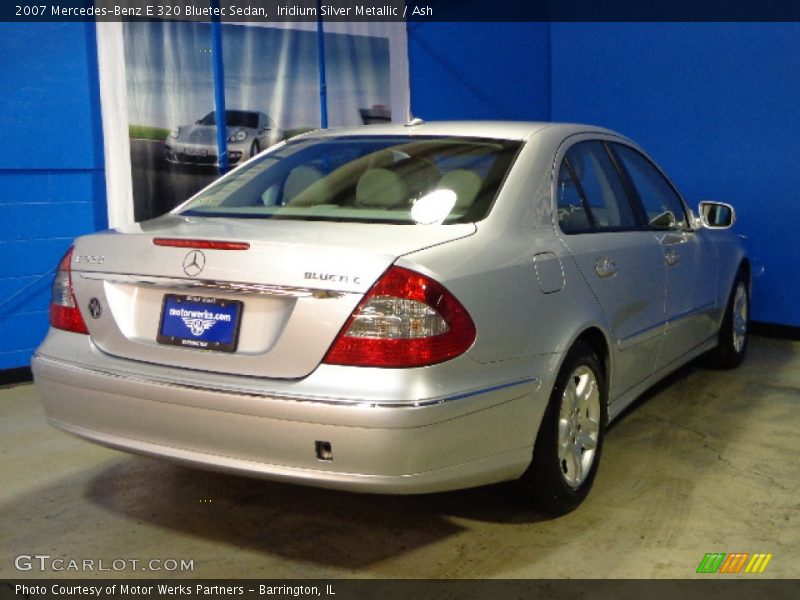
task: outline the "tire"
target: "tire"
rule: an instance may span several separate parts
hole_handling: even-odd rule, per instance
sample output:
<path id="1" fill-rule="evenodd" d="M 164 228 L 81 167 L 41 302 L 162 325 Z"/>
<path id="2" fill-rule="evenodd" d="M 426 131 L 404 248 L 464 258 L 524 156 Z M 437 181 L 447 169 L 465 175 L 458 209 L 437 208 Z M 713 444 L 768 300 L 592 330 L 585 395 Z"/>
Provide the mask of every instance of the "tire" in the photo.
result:
<path id="1" fill-rule="evenodd" d="M 589 493 L 598 470 L 607 418 L 607 392 L 605 376 L 598 357 L 591 347 L 579 341 L 569 351 L 558 375 L 535 442 L 532 462 L 518 482 L 523 498 L 535 508 L 557 515 L 565 514 L 577 508 Z"/>
<path id="2" fill-rule="evenodd" d="M 259 142 L 256 139 L 251 146 L 250 154 L 250 158 L 256 156 L 259 152 L 260 154 L 261 150 Z"/>
<path id="3" fill-rule="evenodd" d="M 718 336 L 718 346 L 708 354 L 712 366 L 723 369 L 732 369 L 737 367 L 743 362 L 747 349 L 748 341 L 750 308 L 748 280 L 741 270 L 734 281 Z"/>

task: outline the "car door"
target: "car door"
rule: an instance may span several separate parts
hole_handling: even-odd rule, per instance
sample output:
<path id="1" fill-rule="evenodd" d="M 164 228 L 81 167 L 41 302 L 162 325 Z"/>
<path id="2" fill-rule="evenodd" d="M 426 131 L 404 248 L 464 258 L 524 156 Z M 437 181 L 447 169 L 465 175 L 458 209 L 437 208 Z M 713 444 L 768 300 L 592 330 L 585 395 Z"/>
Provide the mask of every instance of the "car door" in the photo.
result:
<path id="1" fill-rule="evenodd" d="M 620 144 L 612 144 L 611 149 L 616 156 L 635 198 L 639 203 L 649 230 L 655 235 L 661 247 L 666 268 L 666 298 L 665 302 L 666 332 L 658 361 L 658 368 L 666 367 L 681 358 L 688 352 L 702 344 L 715 334 L 715 277 L 716 251 L 698 231 L 693 230 L 680 195 L 655 165 L 636 149 Z"/>
<path id="2" fill-rule="evenodd" d="M 613 397 L 623 393 L 652 374 L 655 368 L 664 327 L 665 269 L 662 249 L 653 233 L 643 228 L 605 144 L 597 140 L 582 140 L 560 152 L 556 197 L 558 221 L 563 240 L 606 315 L 613 340 L 614 367 L 612 383 Z"/>

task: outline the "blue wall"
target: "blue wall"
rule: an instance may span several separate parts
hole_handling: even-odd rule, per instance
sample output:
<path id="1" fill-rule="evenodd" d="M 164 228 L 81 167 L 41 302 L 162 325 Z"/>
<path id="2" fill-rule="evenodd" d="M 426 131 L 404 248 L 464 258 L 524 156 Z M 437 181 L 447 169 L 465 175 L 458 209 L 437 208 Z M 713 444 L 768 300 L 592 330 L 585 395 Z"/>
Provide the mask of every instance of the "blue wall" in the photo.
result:
<path id="1" fill-rule="evenodd" d="M 800 251 L 793 243 L 800 207 L 800 24 L 708 23 L 587 23 L 577 24 L 423 24 L 410 27 L 409 48 L 413 111 L 424 118 L 518 118 L 581 122 L 603 125 L 630 136 L 648 150 L 667 171 L 694 207 L 701 198 L 729 201 L 738 209 L 737 232 L 747 236 L 746 245 L 760 274 L 754 280 L 753 320 L 800 327 L 800 315 L 795 298 L 800 295 Z"/>
<path id="2" fill-rule="evenodd" d="M 550 26 L 546 23 L 455 23 L 418 22 L 409 24 L 408 37 L 412 114 L 427 120 L 480 119 L 521 120 L 548 120 L 550 116 Z"/>
<path id="3" fill-rule="evenodd" d="M 25 23 L 19 24 L 1 23 L 0 28 L 0 55 L 5 57 L 0 72 L 0 96 L 3 100 L 3 109 L 0 113 L 0 128 L 3 151 L 0 155 L 0 331 L 0 370 L 27 366 L 32 352 L 45 335 L 48 325 L 49 295 L 53 269 L 76 235 L 106 227 L 106 206 L 94 24 Z"/>
<path id="4" fill-rule="evenodd" d="M 603 124 L 636 139 L 664 167 L 694 207 L 701 198 L 729 201 L 738 209 L 737 232 L 747 236 L 746 245 L 755 265 L 764 269 L 755 279 L 752 318 L 764 322 L 800 326 L 796 299 L 800 291 L 800 250 L 795 244 L 800 205 L 800 24 L 711 23 L 679 24 L 649 23 L 641 24 L 553 24 L 552 29 L 552 119 Z"/>

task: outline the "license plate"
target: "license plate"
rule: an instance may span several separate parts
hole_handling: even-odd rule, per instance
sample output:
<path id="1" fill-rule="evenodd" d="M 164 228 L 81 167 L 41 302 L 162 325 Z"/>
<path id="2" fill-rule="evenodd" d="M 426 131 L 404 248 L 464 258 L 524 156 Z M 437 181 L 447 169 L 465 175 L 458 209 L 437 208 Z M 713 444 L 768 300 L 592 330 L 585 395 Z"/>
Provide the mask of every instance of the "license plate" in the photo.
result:
<path id="1" fill-rule="evenodd" d="M 208 152 L 207 148 L 191 147 L 185 147 L 185 154 L 191 156 L 207 156 Z"/>
<path id="2" fill-rule="evenodd" d="M 157 339 L 159 343 L 198 349 L 231 352 L 236 350 L 243 306 L 243 302 L 204 297 L 167 294 L 164 298 L 160 323 Z"/>

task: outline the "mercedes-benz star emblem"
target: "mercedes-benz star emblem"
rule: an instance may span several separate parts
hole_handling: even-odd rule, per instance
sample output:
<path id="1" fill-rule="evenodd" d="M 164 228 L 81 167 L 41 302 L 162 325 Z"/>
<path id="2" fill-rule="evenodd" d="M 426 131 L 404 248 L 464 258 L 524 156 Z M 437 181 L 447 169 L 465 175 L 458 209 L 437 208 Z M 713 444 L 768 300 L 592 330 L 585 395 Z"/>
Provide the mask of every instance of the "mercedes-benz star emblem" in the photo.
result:
<path id="1" fill-rule="evenodd" d="M 205 265 L 205 257 L 202 251 L 197 250 L 193 250 L 186 255 L 183 262 L 183 269 L 186 275 L 193 277 L 199 274 L 203 269 Z"/>
<path id="2" fill-rule="evenodd" d="M 95 319 L 99 319 L 102 314 L 102 306 L 98 298 L 92 297 L 89 302 L 89 306 L 88 306 L 91 317 Z"/>

